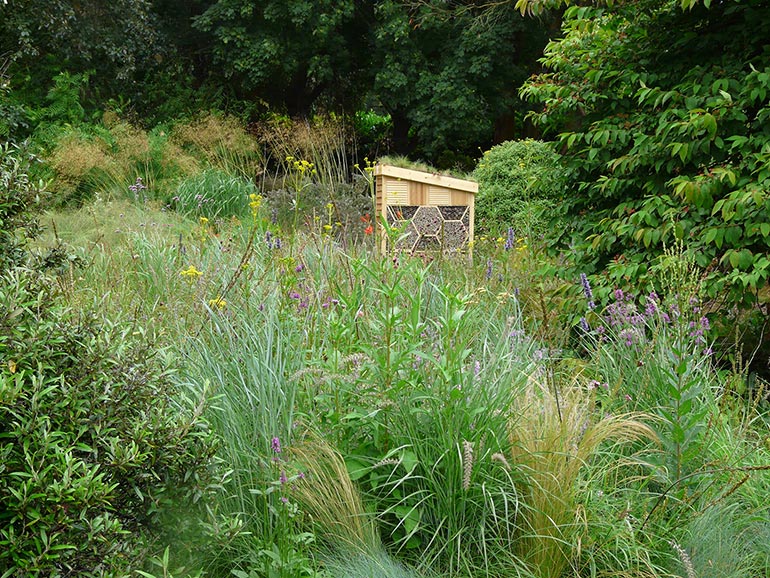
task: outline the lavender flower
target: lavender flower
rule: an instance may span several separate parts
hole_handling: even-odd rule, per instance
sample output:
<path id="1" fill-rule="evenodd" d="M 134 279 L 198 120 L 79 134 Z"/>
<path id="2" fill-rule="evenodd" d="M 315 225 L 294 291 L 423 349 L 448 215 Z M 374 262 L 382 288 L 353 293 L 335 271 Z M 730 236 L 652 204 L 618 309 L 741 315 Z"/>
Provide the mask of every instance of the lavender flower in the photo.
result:
<path id="1" fill-rule="evenodd" d="M 281 452 L 281 445 L 279 437 L 273 437 L 271 442 L 271 446 L 272 450 L 275 454 L 280 454 Z"/>
<path id="2" fill-rule="evenodd" d="M 507 236 L 504 247 L 504 250 L 508 251 L 513 249 L 515 246 L 515 235 L 513 227 L 509 227 L 507 232 Z"/>
<path id="3" fill-rule="evenodd" d="M 587 275 L 584 273 L 580 273 L 580 280 L 583 288 L 584 294 L 588 302 L 588 308 L 591 310 L 595 309 L 596 305 L 595 306 L 592 290 Z"/>
<path id="4" fill-rule="evenodd" d="M 586 318 L 581 316 L 580 320 L 580 324 L 581 328 L 585 333 L 589 333 L 591 329 L 589 324 Z"/>
<path id="5" fill-rule="evenodd" d="M 487 280 L 491 279 L 493 271 L 493 263 L 491 259 L 487 259 L 487 266 L 485 274 L 485 276 Z"/>

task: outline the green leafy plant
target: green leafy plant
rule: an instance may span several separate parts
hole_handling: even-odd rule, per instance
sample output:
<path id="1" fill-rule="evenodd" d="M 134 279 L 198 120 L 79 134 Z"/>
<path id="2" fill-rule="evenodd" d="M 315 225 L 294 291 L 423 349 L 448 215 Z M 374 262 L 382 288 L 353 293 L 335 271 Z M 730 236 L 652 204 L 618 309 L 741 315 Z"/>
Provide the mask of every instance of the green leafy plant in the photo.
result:
<path id="1" fill-rule="evenodd" d="M 191 508 L 208 490 L 213 443 L 210 432 L 200 417 L 200 409 L 179 405 L 165 368 L 154 346 L 138 325 L 104 320 L 85 312 L 78 315 L 60 305 L 50 289 L 50 280 L 25 272 L 5 273 L 0 294 L 0 424 L 0 500 L 4 505 L 0 520 L 0 570 L 5 577 L 20 572 L 33 577 L 67 573 L 93 577 L 140 568 L 146 554 L 153 550 L 165 514 L 184 504 Z"/>
<path id="2" fill-rule="evenodd" d="M 557 137 L 575 184 L 560 202 L 556 214 L 569 216 L 571 227 L 551 229 L 554 249 L 571 251 L 586 272 L 606 270 L 618 286 L 650 290 L 649 262 L 677 239 L 686 242 L 704 276 L 705 294 L 728 310 L 734 305 L 744 308 L 764 306 L 770 269 L 766 248 L 770 234 L 767 195 L 770 172 L 767 168 L 768 133 L 765 128 L 770 108 L 770 77 L 761 40 L 767 33 L 768 6 L 759 3 L 713 2 L 646 0 L 640 4 L 572 6 L 565 9 L 561 39 L 549 43 L 542 61 L 547 71 L 532 78 L 522 89 L 525 97 L 544 106 L 531 117 L 544 130 Z M 537 11 L 544 7 L 543 1 L 520 1 L 519 6 Z M 706 54 L 702 49 L 705 44 L 720 45 L 721 51 Z"/>
<path id="3" fill-rule="evenodd" d="M 45 188 L 44 183 L 32 181 L 29 174 L 37 158 L 30 154 L 26 144 L 16 146 L 9 143 L 0 144 L 0 273 L 8 268 L 23 263 L 27 257 L 23 249 L 27 239 L 36 235 L 38 231 L 38 223 L 33 213 Z"/>

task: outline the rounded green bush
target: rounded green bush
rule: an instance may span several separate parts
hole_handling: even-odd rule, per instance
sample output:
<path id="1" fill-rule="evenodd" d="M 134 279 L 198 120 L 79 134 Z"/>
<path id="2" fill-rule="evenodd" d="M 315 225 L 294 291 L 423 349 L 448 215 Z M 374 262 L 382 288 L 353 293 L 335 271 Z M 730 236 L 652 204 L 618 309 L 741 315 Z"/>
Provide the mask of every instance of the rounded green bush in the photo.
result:
<path id="1" fill-rule="evenodd" d="M 525 234 L 539 233 L 544 226 L 546 213 L 554 207 L 555 201 L 564 191 L 566 184 L 566 171 L 560 163 L 560 156 L 554 149 L 551 143 L 529 139 L 518 141 L 507 141 L 485 152 L 473 174 L 479 185 L 479 191 L 476 201 L 476 223 L 480 231 L 498 235 L 511 226 Z"/>

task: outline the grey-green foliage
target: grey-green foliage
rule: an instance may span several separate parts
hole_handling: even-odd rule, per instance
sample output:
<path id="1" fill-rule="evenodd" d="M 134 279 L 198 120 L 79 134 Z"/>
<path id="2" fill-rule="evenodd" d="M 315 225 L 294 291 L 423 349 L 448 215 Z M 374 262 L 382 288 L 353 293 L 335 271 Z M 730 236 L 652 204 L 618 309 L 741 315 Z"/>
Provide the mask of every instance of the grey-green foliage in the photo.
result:
<path id="1" fill-rule="evenodd" d="M 180 183 L 171 204 L 174 209 L 188 216 L 212 218 L 225 218 L 244 214 L 249 208 L 249 195 L 259 193 L 258 189 L 251 181 L 224 171 L 215 169 L 209 169 L 187 178 Z"/>
<path id="2" fill-rule="evenodd" d="M 209 386 L 217 395 L 207 416 L 220 439 L 218 456 L 230 471 L 225 485 L 227 490 L 219 494 L 212 510 L 218 519 L 211 529 L 213 547 L 200 552 L 199 559 L 214 575 L 271 576 L 278 578 L 295 578 L 312 574 L 306 548 L 313 535 L 299 531 L 296 519 L 297 513 L 291 489 L 297 478 L 285 456 L 291 444 L 295 423 L 295 400 L 298 384 L 293 376 L 300 369 L 302 334 L 298 329 L 281 322 L 275 303 L 267 302 L 263 311 L 236 313 L 216 317 L 202 329 L 199 337 L 186 343 L 187 360 L 181 386 L 192 392 L 193 397 L 205 395 Z"/>
<path id="3" fill-rule="evenodd" d="M 418 578 L 422 576 L 399 562 L 382 549 L 376 552 L 351 554 L 326 562 L 325 567 L 325 573 L 331 578 Z"/>
<path id="4" fill-rule="evenodd" d="M 555 206 L 554 202 L 562 195 L 566 185 L 567 174 L 560 162 L 560 156 L 550 143 L 529 139 L 518 141 L 507 141 L 492 148 L 484 154 L 473 174 L 479 185 L 479 192 L 476 201 L 476 222 L 480 230 L 498 234 L 511 227 L 526 235 L 539 234 L 545 223 L 544 213 Z"/>
<path id="5" fill-rule="evenodd" d="M 688 524 L 686 535 L 680 548 L 674 548 L 678 555 L 680 565 L 685 572 L 678 572 L 683 576 L 687 576 L 686 567 L 690 563 L 698 578 L 746 578 L 759 575 L 755 572 L 762 566 L 761 553 L 762 544 L 756 540 L 763 534 L 767 535 L 768 522 L 755 520 L 736 503 L 714 505 Z"/>

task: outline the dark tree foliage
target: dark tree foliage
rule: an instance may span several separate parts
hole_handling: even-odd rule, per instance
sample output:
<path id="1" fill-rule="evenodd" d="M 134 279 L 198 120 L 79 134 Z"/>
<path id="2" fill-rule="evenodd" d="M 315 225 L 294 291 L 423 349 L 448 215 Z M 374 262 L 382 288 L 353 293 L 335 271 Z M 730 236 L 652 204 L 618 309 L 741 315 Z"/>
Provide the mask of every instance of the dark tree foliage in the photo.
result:
<path id="1" fill-rule="evenodd" d="M 394 145 L 397 152 L 415 152 L 435 161 L 447 151 L 477 154 L 479 146 L 491 143 L 497 129 L 523 110 L 516 88 L 532 73 L 546 40 L 546 27 L 542 22 L 525 19 L 510 5 L 494 11 L 494 17 L 470 4 L 432 1 L 413 4 L 399 0 L 279 1 L 217 0 L 195 19 L 195 28 L 211 36 L 212 74 L 220 74 L 241 99 L 263 100 L 270 108 L 287 111 L 293 115 L 306 115 L 320 106 L 349 112 L 367 102 L 391 114 L 394 128 Z M 503 137 L 514 137 L 510 130 Z"/>
<path id="2" fill-rule="evenodd" d="M 451 3 L 440 1 L 409 3 L 396 0 L 385 0 L 376 3 L 374 94 L 393 118 L 396 148 L 403 153 L 412 150 L 435 161 L 449 150 L 478 156 L 478 147 L 491 144 L 497 127 L 525 110 L 517 94 L 517 89 L 534 70 L 547 37 L 546 23 L 524 18 L 510 5 L 494 9 L 474 7 L 472 3 Z M 520 125 L 511 133 L 499 135 L 506 138 L 522 135 Z"/>
<path id="3" fill-rule="evenodd" d="M 264 0 L 256 2 L 249 0 L 218 0 L 193 20 L 195 28 L 211 36 L 212 73 L 231 84 L 239 98 L 265 101 L 272 108 L 286 108 L 291 115 L 306 115 L 320 98 L 333 106 L 342 106 L 361 93 L 371 64 L 367 57 L 366 42 L 367 28 L 371 15 L 370 3 L 357 0 Z"/>
<path id="4" fill-rule="evenodd" d="M 41 100 L 53 76 L 64 71 L 75 73 L 91 71 L 91 86 L 104 98 L 136 91 L 135 81 L 164 59 L 166 52 L 157 32 L 157 25 L 148 0 L 113 0 L 109 2 L 97 0 L 10 0 L 6 3 L 0 1 L 0 54 L 11 61 L 10 74 L 16 89 L 28 92 L 28 101 Z"/>

